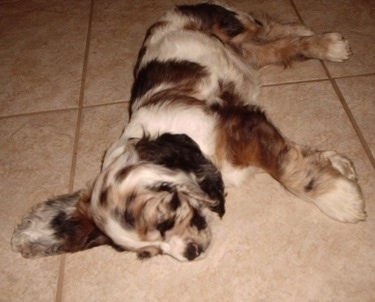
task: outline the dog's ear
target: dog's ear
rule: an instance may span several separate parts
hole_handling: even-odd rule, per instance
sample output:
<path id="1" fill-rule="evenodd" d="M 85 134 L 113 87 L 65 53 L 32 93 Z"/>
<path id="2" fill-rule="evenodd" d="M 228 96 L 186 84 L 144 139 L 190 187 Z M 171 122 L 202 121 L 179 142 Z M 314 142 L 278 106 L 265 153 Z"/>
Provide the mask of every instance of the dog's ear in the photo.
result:
<path id="1" fill-rule="evenodd" d="M 200 186 L 192 182 L 187 184 L 177 185 L 177 189 L 179 193 L 187 196 L 190 204 L 194 206 L 195 208 L 199 208 L 203 206 L 218 214 L 220 218 L 225 214 L 225 200 L 223 195 L 219 194 L 214 198 L 210 196 L 202 190 Z"/>
<path id="2" fill-rule="evenodd" d="M 183 171 L 188 174 L 194 174 L 198 185 L 191 183 L 180 186 L 180 191 L 201 203 L 215 212 L 221 217 L 225 214 L 225 200 L 223 179 L 220 172 L 211 161 L 204 156 L 197 143 L 188 136 L 184 134 L 177 134 L 165 133 L 153 140 L 146 137 L 141 140 L 135 145 L 141 159 L 166 167 L 170 169 Z"/>
<path id="3" fill-rule="evenodd" d="M 106 244 L 111 244 L 111 240 L 97 228 L 90 216 L 88 210 L 90 199 L 91 189 L 85 189 L 75 193 L 59 196 L 33 207 L 27 215 L 22 220 L 20 224 L 16 226 L 12 238 L 11 243 L 13 251 L 20 252 L 24 258 L 33 258 L 70 252 L 75 252 Z"/>

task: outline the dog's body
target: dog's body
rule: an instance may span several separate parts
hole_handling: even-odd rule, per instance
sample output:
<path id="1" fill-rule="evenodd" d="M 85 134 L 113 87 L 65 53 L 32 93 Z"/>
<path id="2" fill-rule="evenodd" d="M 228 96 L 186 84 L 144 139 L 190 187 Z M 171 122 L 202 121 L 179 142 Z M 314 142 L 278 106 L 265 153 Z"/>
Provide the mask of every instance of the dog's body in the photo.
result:
<path id="1" fill-rule="evenodd" d="M 104 244 L 112 244 L 122 249 L 136 251 L 141 258 L 159 254 L 168 254 L 182 261 L 195 259 L 207 249 L 211 239 L 211 231 L 206 220 L 209 210 L 224 215 L 224 186 L 240 184 L 254 167 L 263 169 L 290 191 L 302 199 L 315 203 L 327 215 L 339 221 L 354 223 L 365 219 L 364 203 L 353 166 L 347 158 L 332 151 L 318 151 L 295 144 L 284 137 L 259 108 L 250 104 L 256 96 L 259 85 L 256 75 L 257 69 L 269 64 L 288 64 L 293 61 L 311 58 L 341 62 L 351 56 L 348 42 L 336 33 L 316 34 L 302 25 L 277 23 L 264 14 L 245 14 L 213 4 L 200 4 L 192 6 L 180 6 L 168 12 L 148 30 L 135 67 L 135 77 L 131 97 L 130 120 L 121 137 L 106 151 L 102 171 L 93 184 L 77 193 L 56 198 L 34 208 L 16 229 L 12 239 L 13 249 L 29 257 L 77 251 Z"/>

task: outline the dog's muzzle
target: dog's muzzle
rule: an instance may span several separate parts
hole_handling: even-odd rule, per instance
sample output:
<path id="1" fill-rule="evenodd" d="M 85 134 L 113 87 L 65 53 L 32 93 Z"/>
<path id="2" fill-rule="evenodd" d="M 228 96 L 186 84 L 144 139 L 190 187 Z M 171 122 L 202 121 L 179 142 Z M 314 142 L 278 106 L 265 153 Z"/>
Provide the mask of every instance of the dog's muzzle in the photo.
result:
<path id="1" fill-rule="evenodd" d="M 184 257 L 190 261 L 191 261 L 198 257 L 202 253 L 202 249 L 198 244 L 194 243 L 188 243 L 188 245 L 187 245 L 184 253 Z"/>

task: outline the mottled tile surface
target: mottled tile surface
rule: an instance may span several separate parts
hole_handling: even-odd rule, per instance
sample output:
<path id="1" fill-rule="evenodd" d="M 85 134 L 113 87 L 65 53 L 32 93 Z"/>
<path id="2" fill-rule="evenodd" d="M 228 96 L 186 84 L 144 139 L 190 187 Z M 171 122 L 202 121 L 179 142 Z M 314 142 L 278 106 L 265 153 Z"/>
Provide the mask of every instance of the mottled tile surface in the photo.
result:
<path id="1" fill-rule="evenodd" d="M 1 70 L 0 75 L 0 116 L 56 109 L 77 107 L 81 83 L 83 60 L 87 33 L 89 10 L 89 1 L 81 1 L 77 4 L 73 1 L 68 1 L 63 4 L 56 2 L 40 1 L 32 2 L 23 1 L 15 3 L 1 4 L 0 11 L 1 26 L 0 61 Z"/>
<path id="2" fill-rule="evenodd" d="M 77 159 L 75 183 L 74 185 L 76 189 L 78 189 L 86 185 L 88 181 L 93 180 L 100 170 L 100 164 L 103 158 L 104 151 L 119 137 L 128 120 L 128 103 L 121 103 L 111 105 L 86 108 L 83 110 L 82 121 L 82 125 L 80 131 L 80 138 L 77 153 Z"/>
<path id="3" fill-rule="evenodd" d="M 99 171 L 104 150 L 119 136 L 128 119 L 128 104 L 134 63 L 147 26 L 159 17 L 169 6 L 182 2 L 173 0 L 149 1 L 96 0 L 92 1 L 38 1 L 0 1 L 0 186 L 1 192 L 0 213 L 0 301 L 13 301 L 371 301 L 375 300 L 375 174 L 373 165 L 375 152 L 375 57 L 373 49 L 375 28 L 374 1 L 358 0 L 317 1 L 287 0 L 236 1 L 231 4 L 244 11 L 263 10 L 284 20 L 302 20 L 317 32 L 338 31 L 351 41 L 354 56 L 346 63 L 326 63 L 328 76 L 319 60 L 297 63 L 290 69 L 268 67 L 261 70 L 262 87 L 258 102 L 287 137 L 301 144 L 311 144 L 320 149 L 334 149 L 349 156 L 355 164 L 367 203 L 368 221 L 355 225 L 338 223 L 326 217 L 315 207 L 292 196 L 267 174 L 258 173 L 240 187 L 228 189 L 227 212 L 222 221 L 213 216 L 214 242 L 206 258 L 200 261 L 182 264 L 166 256 L 140 262 L 133 253 L 119 253 L 106 246 L 66 256 L 61 263 L 59 256 L 27 261 L 11 251 L 9 242 L 14 226 L 31 206 L 52 196 L 85 186 Z"/>
<path id="4" fill-rule="evenodd" d="M 345 98 L 352 113 L 362 132 L 367 143 L 370 147 L 373 157 L 375 157 L 375 86 L 375 75 L 370 76 L 356 77 L 354 78 L 338 79 L 337 82 Z"/>

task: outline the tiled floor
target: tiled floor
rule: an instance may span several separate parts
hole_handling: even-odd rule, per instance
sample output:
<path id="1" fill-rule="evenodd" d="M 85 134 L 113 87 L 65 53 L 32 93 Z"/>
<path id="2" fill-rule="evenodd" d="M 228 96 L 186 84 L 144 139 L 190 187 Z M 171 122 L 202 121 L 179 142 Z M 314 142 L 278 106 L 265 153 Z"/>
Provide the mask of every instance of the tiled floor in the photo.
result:
<path id="1" fill-rule="evenodd" d="M 214 222 L 215 241 L 207 258 L 193 263 L 182 264 L 168 257 L 158 257 L 146 262 L 139 262 L 132 253 L 118 253 L 105 246 L 81 253 L 27 261 L 11 251 L 9 243 L 14 226 L 31 206 L 53 195 L 71 191 L 82 186 L 99 171 L 101 157 L 106 147 L 119 136 L 127 118 L 127 105 L 132 77 L 132 67 L 146 27 L 176 1 L 70 0 L 0 1 L 0 243 L 0 301 L 306 301 L 375 301 L 375 97 L 375 3 L 371 0 L 284 0 L 232 1 L 234 6 L 247 11 L 260 9 L 285 19 L 302 20 L 316 32 L 337 30 L 350 40 L 354 56 L 343 64 L 313 61 L 297 64 L 291 69 L 268 67 L 261 71 L 264 85 L 259 101 L 287 136 L 301 143 L 314 145 L 322 149 L 334 149 L 351 157 L 356 165 L 367 204 L 368 221 L 355 225 L 340 224 L 325 217 L 314 207 L 291 196 L 265 174 L 258 174 L 241 188 L 229 190 L 227 213 L 223 220 Z"/>

